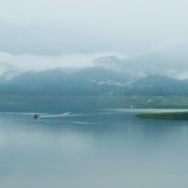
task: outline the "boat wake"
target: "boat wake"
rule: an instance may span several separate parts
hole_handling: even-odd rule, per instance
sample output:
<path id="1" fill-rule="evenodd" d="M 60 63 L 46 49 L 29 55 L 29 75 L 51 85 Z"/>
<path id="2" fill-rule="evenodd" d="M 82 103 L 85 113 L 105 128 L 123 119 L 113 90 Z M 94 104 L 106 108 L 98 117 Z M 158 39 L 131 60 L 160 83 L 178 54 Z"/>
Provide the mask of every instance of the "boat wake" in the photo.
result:
<path id="1" fill-rule="evenodd" d="M 51 115 L 53 114 L 47 115 L 42 115 L 39 117 L 44 118 L 49 118 L 62 117 L 74 116 L 74 115 L 68 112 L 66 113 L 61 114 L 57 114 Z"/>

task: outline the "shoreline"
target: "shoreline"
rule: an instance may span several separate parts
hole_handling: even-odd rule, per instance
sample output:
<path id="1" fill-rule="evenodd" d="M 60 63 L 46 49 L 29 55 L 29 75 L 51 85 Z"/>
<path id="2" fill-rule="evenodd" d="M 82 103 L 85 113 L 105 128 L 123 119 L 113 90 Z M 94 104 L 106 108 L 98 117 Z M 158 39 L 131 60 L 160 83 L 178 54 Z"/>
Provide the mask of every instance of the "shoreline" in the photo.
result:
<path id="1" fill-rule="evenodd" d="M 188 120 L 188 111 L 184 111 L 186 112 L 167 112 L 151 113 L 147 113 L 137 114 L 135 117 L 143 119 L 152 119 L 167 120 Z"/>

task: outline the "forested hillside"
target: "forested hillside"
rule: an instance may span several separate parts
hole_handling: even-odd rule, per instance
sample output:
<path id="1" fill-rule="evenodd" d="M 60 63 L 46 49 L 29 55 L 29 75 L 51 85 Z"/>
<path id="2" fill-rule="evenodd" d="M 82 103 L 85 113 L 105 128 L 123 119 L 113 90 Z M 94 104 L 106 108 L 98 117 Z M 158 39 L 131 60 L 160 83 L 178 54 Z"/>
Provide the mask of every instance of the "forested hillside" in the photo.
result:
<path id="1" fill-rule="evenodd" d="M 175 107 L 180 108 L 188 108 L 188 102 L 187 98 L 188 94 L 188 80 L 179 80 L 163 76 L 148 76 L 134 81 L 128 79 L 126 75 L 117 73 L 114 71 L 101 67 L 95 67 L 93 68 L 87 68 L 76 70 L 71 70 L 57 69 L 40 72 L 26 72 L 10 79 L 5 79 L 5 75 L 2 75 L 0 81 L 0 88 L 1 106 L 2 110 L 6 106 L 10 107 L 22 105 L 48 105 L 54 108 L 59 107 L 69 107 L 104 108 L 115 108 L 119 107 L 132 108 L 171 108 Z"/>

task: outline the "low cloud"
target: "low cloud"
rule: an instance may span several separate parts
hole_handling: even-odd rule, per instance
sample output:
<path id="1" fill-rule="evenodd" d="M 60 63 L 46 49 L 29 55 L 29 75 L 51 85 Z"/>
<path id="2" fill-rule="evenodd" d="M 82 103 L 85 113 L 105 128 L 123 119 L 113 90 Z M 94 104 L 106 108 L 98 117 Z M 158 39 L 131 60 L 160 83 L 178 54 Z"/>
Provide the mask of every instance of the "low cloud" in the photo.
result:
<path id="1" fill-rule="evenodd" d="M 184 79 L 188 79 L 188 56 L 187 52 L 188 46 L 187 44 L 185 44 L 162 51 L 158 51 L 151 53 L 145 54 L 132 58 L 120 59 L 113 56 L 106 57 L 100 58 L 95 61 L 97 65 L 99 65 L 124 73 L 132 79 L 138 79 L 142 77 L 153 75 L 157 75 L 166 76 L 182 80 Z"/>
<path id="2" fill-rule="evenodd" d="M 101 53 L 87 54 L 73 54 L 57 56 L 47 56 L 27 55 L 13 55 L 8 53 L 2 52 L 0 52 L 0 62 L 2 63 L 6 63 L 18 68 L 23 71 L 33 70 L 40 71 L 50 69 L 59 68 L 57 67 L 64 68 L 79 68 L 84 67 L 95 66 L 94 60 L 100 57 L 104 56 L 108 56 L 112 54 L 119 57 L 126 57 L 122 54 L 120 54 L 112 52 Z M 2 66 L 4 67 L 3 72 L 5 72 L 7 68 L 7 66 Z"/>
<path id="3" fill-rule="evenodd" d="M 181 80 L 188 79 L 188 56 L 186 50 L 188 46 L 184 46 L 180 48 L 175 48 L 163 51 L 159 51 L 142 55 L 135 57 L 127 57 L 126 54 L 122 54 L 113 52 L 100 53 L 80 54 L 69 54 L 58 56 L 43 56 L 27 54 L 23 55 L 14 55 L 4 52 L 0 52 L 0 67 L 1 69 L 0 74 L 8 71 L 12 71 L 17 72 L 33 70 L 38 71 L 42 71 L 57 68 L 67 68 L 76 69 L 84 67 L 88 67 L 101 66 L 119 73 L 124 74 L 131 80 L 133 80 L 152 75 L 157 75 L 166 76 L 174 78 Z"/>

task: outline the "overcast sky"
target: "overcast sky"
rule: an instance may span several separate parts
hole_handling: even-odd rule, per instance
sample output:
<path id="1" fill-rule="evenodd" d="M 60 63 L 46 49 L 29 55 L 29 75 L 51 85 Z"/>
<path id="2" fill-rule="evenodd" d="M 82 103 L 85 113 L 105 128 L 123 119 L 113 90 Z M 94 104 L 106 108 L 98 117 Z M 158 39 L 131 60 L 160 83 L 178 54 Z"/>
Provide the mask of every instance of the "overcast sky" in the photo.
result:
<path id="1" fill-rule="evenodd" d="M 1 54 L 6 52 L 6 59 L 9 54 L 12 61 L 15 65 L 19 58 L 20 63 L 36 64 L 40 65 L 41 57 L 45 62 L 45 58 L 49 58 L 48 64 L 55 61 L 60 58 L 64 59 L 70 57 L 70 61 L 62 61 L 62 66 L 68 66 L 72 57 L 83 57 L 87 56 L 92 58 L 79 59 L 85 64 L 89 64 L 94 56 L 97 57 L 103 54 L 118 54 L 123 57 L 130 56 L 167 48 L 172 45 L 179 43 L 188 43 L 188 23 L 186 20 L 188 16 L 188 0 L 182 0 L 177 1 L 169 0 L 89 0 L 29 0 L 0 0 L 0 48 Z M 0 61 L 8 61 L 2 58 L 5 55 L 0 55 Z M 74 64 L 81 65 L 80 61 Z M 46 66 L 43 62 L 42 66 Z"/>

